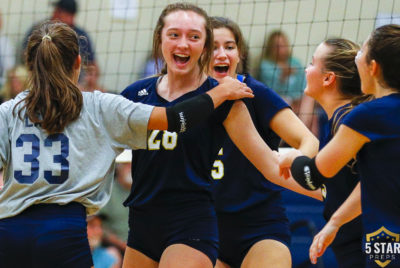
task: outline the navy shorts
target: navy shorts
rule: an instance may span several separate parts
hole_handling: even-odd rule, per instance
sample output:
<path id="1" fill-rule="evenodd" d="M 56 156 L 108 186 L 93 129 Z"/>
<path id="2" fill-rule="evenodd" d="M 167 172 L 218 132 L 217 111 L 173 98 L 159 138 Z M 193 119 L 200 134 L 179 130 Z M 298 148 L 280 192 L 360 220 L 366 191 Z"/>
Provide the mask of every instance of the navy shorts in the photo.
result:
<path id="1" fill-rule="evenodd" d="M 131 248 L 137 250 L 157 262 L 159 262 L 163 251 L 169 246 L 175 244 L 185 244 L 206 254 L 212 262 L 214 266 L 218 255 L 218 234 L 217 221 L 215 211 L 210 201 L 205 202 L 199 202 L 193 203 L 189 202 L 179 205 L 162 205 L 144 210 L 136 209 L 130 207 L 129 214 L 129 232 L 127 245 Z"/>
<path id="2" fill-rule="evenodd" d="M 84 206 L 78 203 L 71 203 L 63 206 L 55 204 L 46 204 L 34 205 L 28 208 L 18 215 L 8 218 L 0 219 L 0 267 L 11 267 L 15 268 L 24 267 L 36 268 L 59 267 L 87 268 L 93 266 L 87 235 L 86 222 L 86 212 Z"/>
<path id="3" fill-rule="evenodd" d="M 290 233 L 289 222 L 283 209 L 279 211 L 273 208 L 274 211 L 269 213 L 268 209 L 270 208 L 270 204 L 263 204 L 249 210 L 241 212 L 229 214 L 218 213 L 218 221 L 220 246 L 219 255 L 219 259 L 229 265 L 233 268 L 240 267 L 247 253 L 254 244 L 262 240 L 269 239 L 278 241 L 289 247 L 290 243 Z"/>

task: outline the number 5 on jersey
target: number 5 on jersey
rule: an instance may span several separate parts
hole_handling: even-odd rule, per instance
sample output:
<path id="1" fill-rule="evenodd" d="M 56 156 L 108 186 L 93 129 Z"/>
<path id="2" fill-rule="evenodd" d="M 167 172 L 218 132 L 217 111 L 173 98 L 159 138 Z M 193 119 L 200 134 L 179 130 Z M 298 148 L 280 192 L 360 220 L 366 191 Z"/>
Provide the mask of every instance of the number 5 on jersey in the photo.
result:
<path id="1" fill-rule="evenodd" d="M 218 159 L 214 161 L 212 170 L 211 171 L 211 175 L 214 180 L 218 180 L 223 178 L 224 176 L 224 165 L 222 161 Z M 223 148 L 221 148 L 218 154 L 220 156 L 224 155 L 223 154 Z"/>

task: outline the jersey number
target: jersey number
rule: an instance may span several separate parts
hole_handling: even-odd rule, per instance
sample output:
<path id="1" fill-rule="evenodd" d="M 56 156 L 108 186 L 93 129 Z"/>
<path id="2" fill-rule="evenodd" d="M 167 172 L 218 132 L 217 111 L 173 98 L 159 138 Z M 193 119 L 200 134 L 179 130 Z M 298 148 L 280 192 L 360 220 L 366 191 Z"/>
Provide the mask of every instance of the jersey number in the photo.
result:
<path id="1" fill-rule="evenodd" d="M 160 145 L 161 143 L 165 150 L 174 150 L 177 144 L 177 133 L 174 132 L 164 131 L 161 139 L 157 139 L 157 136 L 160 131 L 161 130 L 156 130 L 152 131 L 148 139 L 148 149 L 151 150 L 158 150 L 160 149 Z"/>
<path id="2" fill-rule="evenodd" d="M 224 165 L 222 161 L 220 160 L 215 160 L 213 164 L 213 167 L 211 171 L 211 175 L 214 180 L 218 180 L 223 178 L 224 176 Z M 219 156 L 223 155 L 223 148 L 221 148 L 218 154 Z"/>
<path id="3" fill-rule="evenodd" d="M 69 163 L 67 159 L 69 152 L 69 139 L 63 134 L 53 134 L 44 139 L 44 147 L 52 147 L 53 142 L 61 142 L 61 150 L 60 154 L 53 155 L 53 163 L 60 163 L 60 175 L 53 175 L 51 170 L 44 170 L 44 178 L 51 184 L 61 184 L 67 180 L 69 175 Z M 16 147 L 23 147 L 24 143 L 31 143 L 32 149 L 32 154 L 24 154 L 24 162 L 31 163 L 31 171 L 30 175 L 23 175 L 21 170 L 14 170 L 14 176 L 17 181 L 22 184 L 30 184 L 34 183 L 39 176 L 39 162 L 38 158 L 40 154 L 40 141 L 38 137 L 34 134 L 21 134 L 16 141 Z"/>

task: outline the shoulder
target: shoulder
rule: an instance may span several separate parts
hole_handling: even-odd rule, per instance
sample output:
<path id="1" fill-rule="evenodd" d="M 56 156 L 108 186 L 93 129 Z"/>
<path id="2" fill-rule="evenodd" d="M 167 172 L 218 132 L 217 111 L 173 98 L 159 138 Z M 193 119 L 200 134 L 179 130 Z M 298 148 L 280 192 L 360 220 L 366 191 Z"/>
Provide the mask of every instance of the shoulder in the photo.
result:
<path id="1" fill-rule="evenodd" d="M 27 96 L 28 92 L 28 90 L 25 90 L 17 95 L 15 98 L 2 103 L 0 106 L 0 115 L 9 118 L 14 117 L 13 113 L 15 105 L 16 106 L 17 106 L 15 111 L 18 112 L 18 111 L 24 104 L 22 100 Z"/>
<path id="2" fill-rule="evenodd" d="M 124 89 L 121 93 L 121 95 L 129 99 L 133 100 L 143 95 L 149 95 L 151 91 L 155 90 L 157 81 L 159 77 L 160 76 L 156 76 L 152 77 L 141 79 L 133 83 Z"/>
<path id="3" fill-rule="evenodd" d="M 386 96 L 369 101 L 362 103 L 358 105 L 350 112 L 349 116 L 355 116 L 359 117 L 363 116 L 368 117 L 372 120 L 385 120 L 393 114 L 397 114 L 400 110 L 400 94 L 391 94 L 393 95 Z"/>
<path id="4" fill-rule="evenodd" d="M 371 109 L 371 107 L 370 103 L 361 103 L 355 107 L 344 117 L 343 122 L 344 124 L 348 124 L 355 121 L 361 122 L 367 120 L 368 120 L 369 117 L 374 115 L 373 111 L 369 110 Z M 371 105 L 374 106 L 374 105 L 375 104 Z"/>
<path id="5" fill-rule="evenodd" d="M 344 124 L 368 137 L 372 140 L 384 137 L 395 136 L 397 137 L 400 130 L 400 119 L 397 117 L 400 112 L 400 93 L 396 96 L 392 95 L 362 103 L 357 106 L 344 118 L 343 123 Z"/>
<path id="6" fill-rule="evenodd" d="M 255 78 L 248 74 L 246 74 L 245 77 L 245 81 L 244 81 L 248 87 L 249 87 L 253 90 L 258 90 L 256 91 L 262 90 L 273 91 L 263 83 L 255 79 Z"/>
<path id="7" fill-rule="evenodd" d="M 15 104 L 16 104 L 16 100 L 14 99 L 12 99 L 5 102 L 1 103 L 0 108 L 0 115 L 3 116 L 9 116 L 14 108 Z"/>

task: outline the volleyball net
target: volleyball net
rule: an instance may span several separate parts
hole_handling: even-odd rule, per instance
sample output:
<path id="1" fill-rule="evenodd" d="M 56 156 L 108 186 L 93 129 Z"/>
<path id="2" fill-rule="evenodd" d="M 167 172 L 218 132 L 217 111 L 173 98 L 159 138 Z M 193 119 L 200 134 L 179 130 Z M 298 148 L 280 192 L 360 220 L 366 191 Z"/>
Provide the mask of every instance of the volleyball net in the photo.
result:
<path id="1" fill-rule="evenodd" d="M 249 50 L 249 72 L 258 78 L 262 54 L 268 35 L 275 30 L 281 30 L 287 34 L 293 57 L 297 58 L 303 68 L 310 62 L 314 50 L 319 43 L 329 37 L 342 37 L 361 43 L 376 26 L 392 22 L 400 24 L 400 0 L 254 0 L 197 0 L 192 2 L 202 7 L 212 16 L 222 16 L 227 17 L 238 23 L 248 44 Z M 100 83 L 107 91 L 119 93 L 129 84 L 142 77 L 146 63 L 152 47 L 152 34 L 158 17 L 165 6 L 176 1 L 154 0 L 76 0 L 78 7 L 75 24 L 87 31 L 95 48 L 96 60 L 100 70 Z M 22 43 L 28 31 L 33 24 L 52 16 L 54 8 L 50 0 L 0 0 L 0 11 L 2 15 L 2 24 L 1 35 L 7 37 L 11 41 L 16 52 L 17 64 L 21 59 L 21 53 Z"/>

